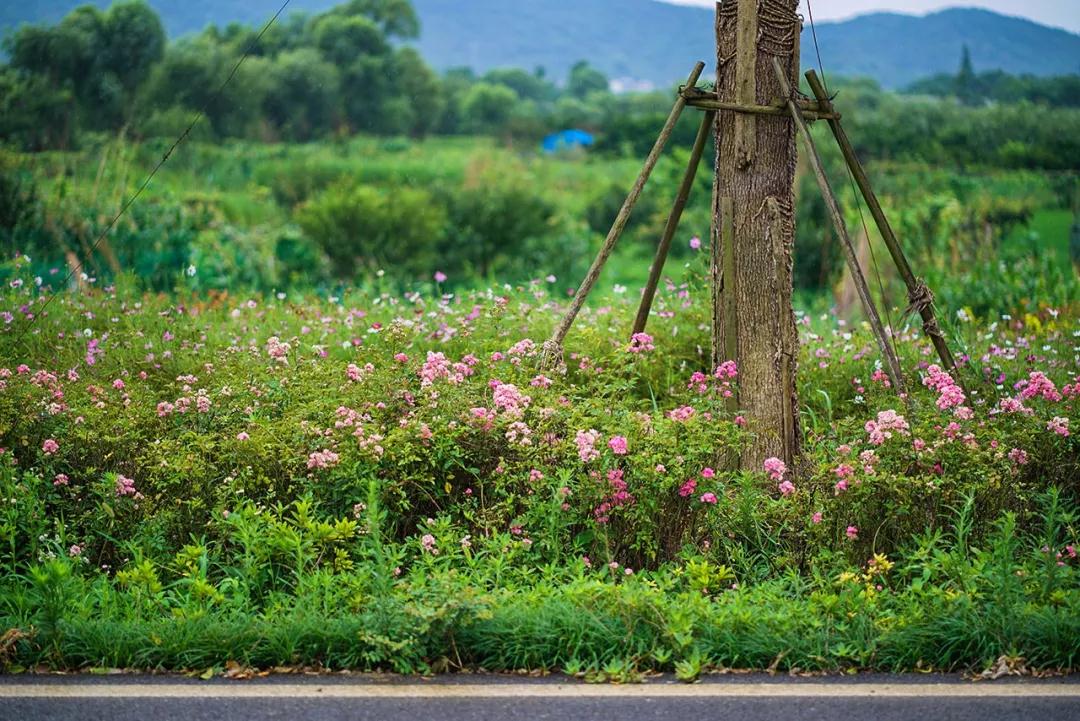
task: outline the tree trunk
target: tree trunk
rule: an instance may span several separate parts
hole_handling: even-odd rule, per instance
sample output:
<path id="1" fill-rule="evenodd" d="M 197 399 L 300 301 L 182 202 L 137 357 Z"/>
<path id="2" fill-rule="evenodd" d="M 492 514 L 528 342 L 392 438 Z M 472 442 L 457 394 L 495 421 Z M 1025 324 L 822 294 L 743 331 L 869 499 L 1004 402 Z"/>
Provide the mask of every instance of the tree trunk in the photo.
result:
<path id="1" fill-rule="evenodd" d="M 745 470 L 760 470 L 764 459 L 777 456 L 792 466 L 799 452 L 800 436 L 795 380 L 798 340 L 792 304 L 792 257 L 794 242 L 795 125 L 789 117 L 740 114 L 721 110 L 717 125 L 717 198 L 714 208 L 714 243 L 721 243 L 723 198 L 733 199 L 734 278 L 723 278 L 723 293 L 733 293 L 736 305 L 736 329 L 721 319 L 717 330 L 725 336 L 734 332 L 739 379 L 739 405 L 755 433 L 740 462 Z M 721 0 L 717 7 L 718 72 L 717 87 L 720 101 L 766 104 L 775 103 L 782 95 L 770 59 L 776 56 L 788 71 L 792 87 L 798 87 L 800 21 L 795 12 L 799 0 Z"/>

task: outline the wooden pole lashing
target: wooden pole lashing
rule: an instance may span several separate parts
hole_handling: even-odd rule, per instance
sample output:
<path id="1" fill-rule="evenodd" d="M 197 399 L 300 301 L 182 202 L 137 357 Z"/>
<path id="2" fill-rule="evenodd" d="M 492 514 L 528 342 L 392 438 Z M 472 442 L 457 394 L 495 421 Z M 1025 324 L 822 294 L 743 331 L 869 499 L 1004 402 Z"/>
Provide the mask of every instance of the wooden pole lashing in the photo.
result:
<path id="1" fill-rule="evenodd" d="M 859 159 L 838 118 L 833 118 L 834 110 L 825 88 L 815 71 L 811 69 L 804 75 L 826 118 L 843 156 L 866 203 L 896 267 L 908 290 L 909 311 L 917 311 L 922 318 L 924 332 L 930 338 L 941 361 L 957 382 L 961 382 L 955 361 L 938 323 L 933 306 L 933 295 L 926 285 L 915 276 L 899 242 L 884 212 Z"/>
<path id="2" fill-rule="evenodd" d="M 687 103 L 685 96 L 680 92 L 666 122 L 646 160 L 642 169 L 615 220 L 598 254 L 577 291 L 568 310 L 549 340 L 545 341 L 541 358 L 541 366 L 550 367 L 561 361 L 563 341 L 597 280 L 616 243 L 621 235 L 644 188 Z M 687 81 L 687 87 L 695 86 L 705 67 L 704 62 L 697 62 Z"/>
<path id="3" fill-rule="evenodd" d="M 778 60 L 774 56 L 773 65 L 788 103 L 790 113 L 807 146 L 809 161 L 817 179 L 826 205 L 841 242 L 849 268 L 864 310 L 880 350 L 886 361 L 886 368 L 894 387 L 900 394 L 904 394 L 904 381 L 898 358 L 888 338 L 874 302 L 867 282 L 859 264 L 854 246 L 848 233 L 835 195 L 830 185 L 813 139 L 797 105 L 793 102 L 791 87 Z"/>
<path id="4" fill-rule="evenodd" d="M 706 111 L 703 115 L 701 124 L 693 146 L 687 168 L 662 234 L 633 326 L 632 334 L 644 332 L 660 278 L 673 240 L 690 195 L 705 148 L 712 132 L 716 115 L 715 111 Z"/>

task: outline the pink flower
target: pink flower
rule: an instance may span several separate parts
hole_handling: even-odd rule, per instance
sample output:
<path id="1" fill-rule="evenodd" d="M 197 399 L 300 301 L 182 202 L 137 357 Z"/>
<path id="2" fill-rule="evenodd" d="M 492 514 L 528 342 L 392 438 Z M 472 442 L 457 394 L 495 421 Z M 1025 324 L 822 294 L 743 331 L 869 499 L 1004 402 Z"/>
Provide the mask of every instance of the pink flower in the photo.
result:
<path id="1" fill-rule="evenodd" d="M 718 501 L 718 500 L 715 494 L 710 492 L 707 492 L 700 497 L 699 501 L 706 504 L 715 505 Z"/>
<path id="2" fill-rule="evenodd" d="M 692 406 L 687 405 L 674 409 L 668 413 L 668 417 L 672 420 L 678 422 L 683 422 L 687 421 L 695 415 L 696 411 Z"/>
<path id="3" fill-rule="evenodd" d="M 834 486 L 834 494 L 837 495 L 847 490 L 848 486 L 847 481 L 841 478 Z"/>
<path id="4" fill-rule="evenodd" d="M 530 470 L 529 477 L 530 482 L 537 482 L 544 479 L 544 474 L 539 470 L 535 468 Z"/>
<path id="5" fill-rule="evenodd" d="M 738 375 L 737 364 L 733 361 L 729 360 L 722 363 L 715 369 L 714 376 L 719 379 L 735 379 Z"/>
<path id="6" fill-rule="evenodd" d="M 493 405 L 506 413 L 509 417 L 519 418 L 523 415 L 525 410 L 532 403 L 532 398 L 521 393 L 519 389 L 513 384 L 504 384 L 494 380 Z"/>
<path id="7" fill-rule="evenodd" d="M 814 525 L 821 523 L 823 517 L 821 512 L 815 512 L 812 516 L 811 520 Z"/>
<path id="8" fill-rule="evenodd" d="M 405 353 L 399 353 L 394 354 L 394 360 L 399 363 L 403 364 L 408 362 L 409 358 Z"/>
<path id="9" fill-rule="evenodd" d="M 42 447 L 43 452 L 47 455 L 52 455 L 56 453 L 59 449 L 59 444 L 55 440 L 50 438 L 44 441 Z"/>
<path id="10" fill-rule="evenodd" d="M 879 413 L 876 420 L 867 421 L 864 427 L 869 435 L 869 442 L 874 445 L 881 445 L 896 432 L 902 435 L 907 435 L 909 431 L 909 425 L 903 416 L 890 409 Z"/>
<path id="11" fill-rule="evenodd" d="M 236 435 L 236 439 L 240 441 L 247 441 L 250 437 L 248 433 L 242 431 Z"/>
<path id="12" fill-rule="evenodd" d="M 340 459 L 338 454 L 332 451 L 326 449 L 313 452 L 309 455 L 307 462 L 307 466 L 308 470 L 329 468 L 337 465 Z"/>
<path id="13" fill-rule="evenodd" d="M 433 276 L 434 280 L 438 283 L 444 283 L 448 278 L 446 274 L 441 271 L 436 271 Z"/>
<path id="14" fill-rule="evenodd" d="M 125 389 L 125 384 L 123 380 L 118 378 L 118 379 L 114 380 L 112 386 L 113 384 L 114 389 L 121 390 Z"/>
<path id="15" fill-rule="evenodd" d="M 65 486 L 69 485 L 69 478 L 66 474 L 60 473 L 54 477 L 53 486 Z"/>
<path id="16" fill-rule="evenodd" d="M 1029 374 L 1029 378 L 1016 384 L 1016 388 L 1020 388 L 1020 397 L 1024 399 L 1031 399 L 1036 397 L 1040 397 L 1053 402 L 1061 401 L 1061 395 L 1057 390 L 1055 385 L 1044 373 L 1036 371 Z"/>
<path id="17" fill-rule="evenodd" d="M 438 555 L 438 550 L 436 547 L 436 538 L 431 534 L 425 534 L 421 539 L 422 546 L 425 552 L 431 553 L 433 555 Z"/>
<path id="18" fill-rule="evenodd" d="M 627 440 L 624 436 L 615 436 L 610 439 L 608 444 L 612 451 L 616 455 L 626 455 L 628 451 Z"/>
<path id="19" fill-rule="evenodd" d="M 142 498 L 142 494 L 137 491 L 133 480 L 122 475 L 118 475 L 115 484 L 115 492 L 118 497 L 131 496 L 137 500 Z"/>
<path id="20" fill-rule="evenodd" d="M 784 497 L 792 495 L 796 490 L 794 485 L 789 481 L 785 480 L 778 484 L 778 489 Z"/>
<path id="21" fill-rule="evenodd" d="M 654 350 L 655 348 L 652 336 L 646 333 L 635 333 L 632 337 L 627 351 L 631 353 L 638 354 L 648 352 Z"/>
<path id="22" fill-rule="evenodd" d="M 291 345 L 286 342 L 282 342 L 276 335 L 267 339 L 266 350 L 268 355 L 278 363 L 288 364 L 288 354 L 291 349 Z"/>
<path id="23" fill-rule="evenodd" d="M 695 494 L 697 483 L 695 479 L 689 479 L 681 486 L 678 492 L 680 496 L 685 498 Z"/>
<path id="24" fill-rule="evenodd" d="M 857 539 L 858 535 L 858 527 L 851 525 L 853 526 L 848 526 L 845 532 L 846 535 L 849 540 L 853 540 Z"/>
<path id="25" fill-rule="evenodd" d="M 715 477 L 715 470 L 710 467 L 705 467 L 701 472 L 701 476 L 704 478 L 711 478 Z"/>
<path id="26" fill-rule="evenodd" d="M 1008 457 L 1015 465 L 1025 465 L 1028 461 L 1028 455 L 1024 450 L 1017 448 L 1013 448 L 1008 452 Z"/>
<path id="27" fill-rule="evenodd" d="M 600 433 L 594 429 L 586 431 L 578 431 L 576 435 L 575 440 L 581 461 L 587 463 L 600 457 L 600 452 L 595 449 L 595 445 L 600 439 Z"/>
<path id="28" fill-rule="evenodd" d="M 553 381 L 542 374 L 536 376 L 530 381 L 530 385 L 534 387 L 547 388 L 552 385 Z"/>
<path id="29" fill-rule="evenodd" d="M 932 365 L 927 368 L 927 375 L 923 380 L 923 385 L 938 392 L 937 407 L 942 410 L 963 405 L 966 399 L 962 389 L 957 385 L 949 374 L 943 371 L 936 365 Z"/>
<path id="30" fill-rule="evenodd" d="M 689 247 L 693 250 L 699 250 L 701 247 L 701 240 L 699 237 L 695 236 L 690 239 L 689 243 Z"/>
<path id="31" fill-rule="evenodd" d="M 782 480 L 787 470 L 786 465 L 780 458 L 772 457 L 765 460 L 763 464 L 764 469 L 771 479 L 777 481 Z"/>
<path id="32" fill-rule="evenodd" d="M 1069 418 L 1063 417 L 1055 417 L 1047 423 L 1047 430 L 1057 434 L 1063 437 L 1069 437 L 1070 433 L 1069 428 Z"/>

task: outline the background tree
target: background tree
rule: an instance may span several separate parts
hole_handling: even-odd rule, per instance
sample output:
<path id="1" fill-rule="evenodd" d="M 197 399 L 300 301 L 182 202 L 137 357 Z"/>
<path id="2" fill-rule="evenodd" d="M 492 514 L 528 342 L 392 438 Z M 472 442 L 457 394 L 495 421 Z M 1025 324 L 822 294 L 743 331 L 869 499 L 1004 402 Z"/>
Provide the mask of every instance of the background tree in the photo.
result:
<path id="1" fill-rule="evenodd" d="M 471 132 L 486 133 L 495 132 L 504 127 L 518 101 L 518 97 L 514 91 L 504 86 L 480 81 L 468 90 L 462 102 L 462 112 L 465 129 Z"/>
<path id="2" fill-rule="evenodd" d="M 955 82 L 956 96 L 964 105 L 973 106 L 981 103 L 981 94 L 977 77 L 974 70 L 969 48 L 965 43 L 962 49 L 961 64 Z"/>
<path id="3" fill-rule="evenodd" d="M 166 37 L 164 29 L 157 14 L 142 0 L 126 0 L 112 5 L 104 15 L 104 34 L 100 51 L 100 68 L 118 84 L 120 91 L 123 123 L 131 120 L 137 89 L 149 76 L 154 65 L 161 60 L 165 53 Z"/>
<path id="4" fill-rule="evenodd" d="M 341 76 L 336 66 L 324 60 L 314 48 L 301 48 L 281 53 L 271 67 L 271 85 L 264 101 L 264 108 L 268 120 L 286 139 L 304 141 L 313 139 L 323 131 L 332 127 L 340 116 Z"/>
<path id="5" fill-rule="evenodd" d="M 607 91 L 609 87 L 609 81 L 603 73 L 590 66 L 585 60 L 576 63 L 570 70 L 566 90 L 570 96 L 583 100 L 593 93 Z"/>

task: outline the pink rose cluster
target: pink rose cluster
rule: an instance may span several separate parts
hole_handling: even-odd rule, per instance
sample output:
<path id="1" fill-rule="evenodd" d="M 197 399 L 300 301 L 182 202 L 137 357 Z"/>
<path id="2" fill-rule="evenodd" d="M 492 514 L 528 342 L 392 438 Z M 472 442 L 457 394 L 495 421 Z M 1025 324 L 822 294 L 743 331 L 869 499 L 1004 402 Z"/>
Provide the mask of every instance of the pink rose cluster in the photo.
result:
<path id="1" fill-rule="evenodd" d="M 634 503 L 635 499 L 628 491 L 628 487 L 624 477 L 624 472 L 620 469 L 612 469 L 607 472 L 607 479 L 611 492 L 594 510 L 594 516 L 599 523 L 607 523 L 610 519 L 609 513 L 612 509 Z"/>
<path id="2" fill-rule="evenodd" d="M 966 401 L 966 397 L 962 389 L 949 374 L 936 365 L 932 365 L 927 368 L 927 374 L 923 381 L 923 385 L 938 393 L 937 406 L 940 410 L 946 410 L 952 408 L 960 409 Z"/>
<path id="3" fill-rule="evenodd" d="M 591 429 L 587 431 L 579 431 L 576 433 L 575 440 L 578 450 L 579 457 L 583 463 L 588 463 L 599 458 L 600 453 L 595 447 L 601 437 L 598 431 Z"/>
<path id="4" fill-rule="evenodd" d="M 869 443 L 880 446 L 896 432 L 901 435 L 908 435 L 910 427 L 905 418 L 894 410 L 890 409 L 878 413 L 877 419 L 867 421 L 864 427 L 869 436 Z"/>
<path id="5" fill-rule="evenodd" d="M 446 379 L 450 384 L 455 385 L 462 383 L 466 377 L 473 375 L 473 368 L 479 361 L 473 356 L 467 356 L 460 362 L 452 362 L 441 352 L 428 351 L 426 360 L 420 370 L 421 386 L 425 388 L 431 386 L 439 379 Z"/>
<path id="6" fill-rule="evenodd" d="M 1042 372 L 1037 371 L 1029 373 L 1028 379 L 1018 382 L 1015 387 L 1019 390 L 1019 398 L 1029 400 L 1039 397 L 1052 402 L 1059 402 L 1063 397 L 1058 391 L 1054 383 Z"/>
<path id="7" fill-rule="evenodd" d="M 647 333 L 641 332 L 632 335 L 630 344 L 627 350 L 630 353 L 637 354 L 646 353 L 654 350 L 655 348 L 653 337 Z"/>
<path id="8" fill-rule="evenodd" d="M 267 355 L 276 362 L 283 364 L 288 364 L 288 355 L 291 349 L 291 345 L 287 342 L 283 342 L 276 336 L 272 336 L 267 340 L 266 347 Z"/>
<path id="9" fill-rule="evenodd" d="M 129 496 L 137 500 L 143 499 L 143 495 L 137 491 L 134 480 L 118 474 L 115 483 L 115 493 L 117 497 L 122 497 Z"/>
<path id="10" fill-rule="evenodd" d="M 1047 423 L 1047 430 L 1063 437 L 1069 437 L 1070 435 L 1069 424 L 1070 422 L 1068 417 L 1055 417 Z"/>
<path id="11" fill-rule="evenodd" d="M 347 379 L 352 383 L 359 383 L 367 376 L 374 372 L 375 368 L 373 364 L 369 363 L 365 364 L 362 368 L 356 365 L 351 363 L 347 366 L 346 373 Z"/>
<path id="12" fill-rule="evenodd" d="M 678 422 L 685 422 L 691 419 L 696 413 L 695 407 L 685 405 L 668 412 L 667 416 L 672 420 Z"/>
<path id="13" fill-rule="evenodd" d="M 523 416 L 524 412 L 532 402 L 532 397 L 523 394 L 514 384 L 505 384 L 496 380 L 491 382 L 493 390 L 493 406 L 513 418 L 519 418 Z"/>
<path id="14" fill-rule="evenodd" d="M 728 398 L 733 396 L 733 389 L 732 385 L 738 375 L 737 364 L 733 361 L 724 361 L 713 371 L 712 378 L 718 381 L 713 391 L 722 397 Z M 695 372 L 691 377 L 688 383 L 687 388 L 703 395 L 709 391 L 710 377 L 701 372 Z"/>
<path id="15" fill-rule="evenodd" d="M 307 459 L 307 468 L 310 470 L 319 470 L 333 467 L 341 460 L 338 454 L 330 450 L 324 449 L 318 451 L 312 452 Z"/>
<path id="16" fill-rule="evenodd" d="M 795 493 L 795 486 L 789 480 L 785 480 L 784 476 L 788 470 L 785 464 L 780 458 L 772 457 L 765 460 L 763 464 L 764 472 L 773 480 L 778 482 L 778 489 L 782 495 L 786 497 Z"/>

